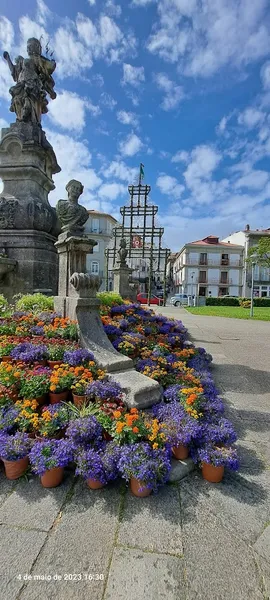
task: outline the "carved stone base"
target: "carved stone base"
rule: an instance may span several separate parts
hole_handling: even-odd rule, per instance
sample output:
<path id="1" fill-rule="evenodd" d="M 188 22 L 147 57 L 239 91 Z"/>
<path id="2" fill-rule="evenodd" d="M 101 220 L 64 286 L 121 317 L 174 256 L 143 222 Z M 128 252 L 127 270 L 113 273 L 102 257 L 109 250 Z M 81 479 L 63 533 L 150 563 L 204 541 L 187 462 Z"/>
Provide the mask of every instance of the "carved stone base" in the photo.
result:
<path id="1" fill-rule="evenodd" d="M 58 270 L 58 256 L 54 244 L 55 238 L 47 233 L 30 230 L 13 231 L 0 229 L 0 248 L 4 247 L 8 258 L 16 262 L 14 270 L 6 274 L 1 282 L 1 292 L 10 300 L 15 294 L 22 293 L 32 293 L 37 290 L 43 290 L 52 296 L 57 292 Z"/>
<path id="2" fill-rule="evenodd" d="M 113 273 L 114 278 L 113 291 L 116 293 L 120 294 L 122 298 L 126 299 L 130 299 L 131 301 L 135 301 L 137 293 L 136 287 L 130 285 L 130 279 L 132 271 L 128 266 L 121 266 L 114 268 Z"/>

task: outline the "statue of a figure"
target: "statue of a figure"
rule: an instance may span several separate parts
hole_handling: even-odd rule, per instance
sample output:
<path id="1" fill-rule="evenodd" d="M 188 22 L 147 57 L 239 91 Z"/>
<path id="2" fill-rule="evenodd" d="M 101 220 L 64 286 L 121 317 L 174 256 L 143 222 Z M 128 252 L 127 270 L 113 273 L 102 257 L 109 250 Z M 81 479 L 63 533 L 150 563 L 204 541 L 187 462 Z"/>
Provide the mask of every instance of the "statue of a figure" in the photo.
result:
<path id="1" fill-rule="evenodd" d="M 9 89 L 12 98 L 10 108 L 11 112 L 15 112 L 18 121 L 26 121 L 34 123 L 41 123 L 41 115 L 48 112 L 48 101 L 46 95 L 47 93 L 51 99 L 56 99 L 56 94 L 53 88 L 55 84 L 52 75 L 56 67 L 55 61 L 42 56 L 42 49 L 40 41 L 35 38 L 30 38 L 27 43 L 28 58 L 24 58 L 19 55 L 15 60 L 15 66 L 12 62 L 8 52 L 4 52 L 3 57 L 7 62 L 14 80 L 17 83 Z"/>
<path id="2" fill-rule="evenodd" d="M 128 254 L 128 250 L 126 248 L 126 242 L 125 238 L 122 238 L 120 241 L 120 246 L 118 252 L 119 259 L 118 262 L 118 264 L 119 262 L 121 267 L 127 267 L 126 259 Z"/>
<path id="3" fill-rule="evenodd" d="M 82 205 L 78 204 L 78 200 L 83 191 L 84 188 L 80 181 L 72 180 L 67 183 L 66 189 L 68 193 L 68 200 L 59 200 L 56 207 L 57 216 L 61 224 L 62 232 L 69 232 L 75 234 L 81 234 L 84 230 L 84 225 L 89 217 L 88 211 Z"/>

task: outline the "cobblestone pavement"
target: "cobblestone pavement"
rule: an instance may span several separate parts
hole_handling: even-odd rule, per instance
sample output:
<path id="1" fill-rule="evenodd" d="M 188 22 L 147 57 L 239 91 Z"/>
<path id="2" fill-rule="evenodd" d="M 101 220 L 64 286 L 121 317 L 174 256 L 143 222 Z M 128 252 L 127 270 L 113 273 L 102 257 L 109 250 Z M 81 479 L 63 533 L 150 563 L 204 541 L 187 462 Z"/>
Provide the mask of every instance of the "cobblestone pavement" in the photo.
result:
<path id="1" fill-rule="evenodd" d="M 199 472 L 194 472 L 177 484 L 167 485 L 155 496 L 144 499 L 133 498 L 124 485 L 117 485 L 93 492 L 88 490 L 83 482 L 73 478 L 71 471 L 62 486 L 53 490 L 42 489 L 37 478 L 11 483 L 0 473 L 0 511 L 1 549 L 0 562 L 1 584 L 0 598 L 4 600 L 146 600 L 258 600 L 265 600 L 270 597 L 270 377 L 270 323 L 247 321 L 190 315 L 184 309 L 164 308 L 163 313 L 183 320 L 196 344 L 204 347 L 214 355 L 214 377 L 227 402 L 227 414 L 238 430 L 241 467 L 240 473 L 227 473 L 222 484 L 212 485 L 202 480 Z"/>

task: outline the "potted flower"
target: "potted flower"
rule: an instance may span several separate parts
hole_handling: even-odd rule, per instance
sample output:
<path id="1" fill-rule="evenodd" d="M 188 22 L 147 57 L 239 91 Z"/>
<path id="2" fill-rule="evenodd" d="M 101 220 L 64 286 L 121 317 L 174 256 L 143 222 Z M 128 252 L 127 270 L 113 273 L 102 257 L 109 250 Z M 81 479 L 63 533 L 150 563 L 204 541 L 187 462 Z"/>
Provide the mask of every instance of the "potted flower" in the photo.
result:
<path id="1" fill-rule="evenodd" d="M 27 373 L 25 377 L 22 380 L 19 395 L 23 398 L 31 400 L 35 399 L 40 406 L 46 402 L 46 397 L 49 391 L 50 385 L 50 381 L 47 373 L 43 374 L 35 374 Z"/>
<path id="2" fill-rule="evenodd" d="M 48 364 L 50 368 L 52 368 L 56 366 L 59 366 L 66 361 L 62 360 L 65 352 L 65 346 L 62 344 L 49 344 L 48 347 Z"/>
<path id="3" fill-rule="evenodd" d="M 27 433 L 33 437 L 37 433 L 39 426 L 39 414 L 37 411 L 38 407 L 38 403 L 36 399 L 31 400 L 25 399 L 24 400 L 20 400 L 15 403 L 15 407 L 17 411 L 16 424 L 20 431 Z"/>
<path id="4" fill-rule="evenodd" d="M 3 363 L 4 362 L 12 362 L 13 359 L 12 358 L 10 355 L 11 352 L 17 344 L 16 345 L 16 342 L 3 341 L 5 340 L 1 341 L 0 352 L 0 357 Z"/>
<path id="5" fill-rule="evenodd" d="M 188 457 L 189 451 L 188 445 L 199 436 L 201 432 L 201 428 L 197 421 L 188 415 L 182 405 L 179 402 L 175 401 L 168 404 L 163 404 L 157 405 L 155 412 L 161 424 L 161 430 L 164 434 L 167 441 L 171 446 L 174 457 L 179 460 L 184 460 Z"/>
<path id="6" fill-rule="evenodd" d="M 102 441 L 102 428 L 97 419 L 94 415 L 90 416 L 76 419 L 71 421 L 66 431 L 66 436 L 70 441 L 75 451 L 79 447 L 87 449 L 90 444 L 95 448 L 99 448 Z"/>
<path id="7" fill-rule="evenodd" d="M 13 435 L 3 434 L 0 435 L 0 456 L 3 461 L 5 468 L 5 472 L 7 479 L 14 480 L 22 476 L 27 470 L 29 463 L 28 453 L 30 446 L 30 441 L 27 435 L 20 432 L 18 432 Z"/>
<path id="8" fill-rule="evenodd" d="M 42 344 L 36 345 L 29 342 L 24 342 L 17 345 L 11 352 L 11 356 L 15 361 L 19 362 L 34 363 L 42 364 L 46 365 L 48 354 L 47 346 Z"/>
<path id="9" fill-rule="evenodd" d="M 18 417 L 19 411 L 19 410 L 14 404 L 9 401 L 9 403 L 7 403 L 0 407 L 0 434 L 5 433 L 12 433 L 14 430 L 16 426 L 16 422 Z"/>
<path id="10" fill-rule="evenodd" d="M 130 481 L 131 492 L 138 497 L 145 497 L 151 494 L 152 491 L 156 491 L 159 485 L 165 483 L 168 479 L 171 466 L 169 454 L 165 449 L 153 449 L 149 443 L 145 442 L 141 442 L 134 444 L 126 445 L 121 448 L 121 454 L 118 463 L 119 471 L 125 480 Z"/>
<path id="11" fill-rule="evenodd" d="M 82 366 L 87 366 L 89 362 L 90 361 L 94 363 L 95 363 L 94 359 L 94 355 L 88 350 L 83 348 L 79 348 L 77 349 L 67 350 L 65 351 L 63 356 L 64 360 L 64 362 L 74 367 L 84 365 Z"/>
<path id="12" fill-rule="evenodd" d="M 11 400 L 16 401 L 18 398 L 18 393 L 20 385 L 20 382 L 22 375 L 20 368 L 9 363 L 0 363 L 0 384 L 4 385 L 5 387 L 9 389 L 9 396 Z"/>
<path id="13" fill-rule="evenodd" d="M 45 438 L 52 438 L 59 439 L 62 435 L 64 430 L 68 423 L 69 419 L 69 415 L 68 408 L 60 403 L 43 407 L 40 417 L 39 424 L 39 435 Z"/>
<path id="14" fill-rule="evenodd" d="M 74 380 L 74 374 L 67 365 L 55 367 L 50 377 L 50 391 L 49 395 L 50 399 L 50 403 L 53 404 L 63 401 L 67 400 L 68 394 L 70 390 Z"/>
<path id="15" fill-rule="evenodd" d="M 32 446 L 29 456 L 31 466 L 34 473 L 40 476 L 42 487 L 51 488 L 58 486 L 62 482 L 64 474 L 64 467 L 68 465 L 73 459 L 73 454 L 70 442 L 64 439 L 60 440 L 52 440 L 36 441 Z"/>
<path id="16" fill-rule="evenodd" d="M 75 455 L 75 459 L 76 469 L 75 473 L 82 476 L 87 482 L 88 487 L 91 489 L 99 489 L 105 486 L 108 482 L 117 478 L 119 474 L 118 469 L 118 462 L 120 454 L 120 447 L 114 442 L 109 442 L 105 447 L 98 450 L 92 448 L 79 450 Z"/>
<path id="17" fill-rule="evenodd" d="M 236 449 L 233 447 L 218 446 L 210 443 L 198 449 L 198 457 L 201 463 L 203 478 L 210 482 L 215 483 L 222 481 L 223 480 L 225 466 L 232 470 L 238 470 L 239 466 Z"/>

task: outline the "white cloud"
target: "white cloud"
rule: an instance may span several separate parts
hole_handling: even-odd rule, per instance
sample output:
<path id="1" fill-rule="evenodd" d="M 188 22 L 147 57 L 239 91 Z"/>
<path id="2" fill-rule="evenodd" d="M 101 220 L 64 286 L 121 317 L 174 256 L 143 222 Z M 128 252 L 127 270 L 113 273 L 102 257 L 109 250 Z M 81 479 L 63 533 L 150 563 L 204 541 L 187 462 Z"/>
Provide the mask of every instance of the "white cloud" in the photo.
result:
<path id="1" fill-rule="evenodd" d="M 102 173 L 103 176 L 107 178 L 113 177 L 121 180 L 131 184 L 137 179 L 139 174 L 138 169 L 129 167 L 122 161 L 113 161 Z"/>
<path id="2" fill-rule="evenodd" d="M 122 111 L 118 111 L 117 116 L 118 121 L 123 124 L 126 125 L 132 125 L 133 127 L 137 127 L 138 125 L 138 118 L 136 114 L 131 112 L 126 112 L 128 111 L 120 110 Z"/>
<path id="3" fill-rule="evenodd" d="M 126 37 L 113 19 L 106 15 L 101 15 L 96 25 L 92 20 L 79 12 L 76 19 L 76 25 L 79 37 L 86 47 L 90 49 L 93 57 L 96 58 L 103 58 L 110 62 L 117 62 L 122 59 L 125 54 L 129 54 L 134 55 L 136 48 L 136 39 L 131 31 L 129 31 Z"/>
<path id="4" fill-rule="evenodd" d="M 98 195 L 103 199 L 116 200 L 119 196 L 123 196 L 127 192 L 126 188 L 127 187 L 122 184 L 114 182 L 110 182 L 112 183 L 106 183 L 102 185 L 101 186 L 98 191 Z"/>
<path id="5" fill-rule="evenodd" d="M 113 110 L 117 104 L 117 102 L 111 95 L 106 92 L 104 92 L 101 94 L 100 101 L 105 107 L 111 109 L 109 110 Z"/>
<path id="6" fill-rule="evenodd" d="M 250 170 L 252 171 L 243 176 L 238 179 L 235 183 L 235 188 L 245 188 L 257 190 L 261 190 L 266 184 L 269 180 L 269 175 L 267 172 L 259 170 Z"/>
<path id="7" fill-rule="evenodd" d="M 125 156 L 133 156 L 139 152 L 143 147 L 143 143 L 137 135 L 133 133 L 129 134 L 126 139 L 120 142 L 119 147 L 120 152 Z"/>
<path id="8" fill-rule="evenodd" d="M 217 128 L 217 132 L 221 134 L 223 134 L 225 132 L 227 124 L 228 118 L 224 116 L 220 121 Z"/>
<path id="9" fill-rule="evenodd" d="M 88 0 L 88 1 L 90 5 L 91 6 L 95 5 L 96 1 L 97 0 Z"/>
<path id="10" fill-rule="evenodd" d="M 1 129 L 1 128 L 5 128 L 9 127 L 9 124 L 8 123 L 5 119 L 1 118 L 0 119 L 0 131 Z"/>
<path id="11" fill-rule="evenodd" d="M 14 83 L 12 78 L 8 67 L 6 63 L 6 61 L 2 60 L 0 62 L 0 97 L 4 98 L 6 100 L 11 100 L 11 97 L 9 93 L 9 89 Z"/>
<path id="12" fill-rule="evenodd" d="M 188 161 L 189 157 L 189 156 L 188 152 L 184 151 L 179 151 L 172 157 L 172 161 L 173 163 L 184 162 L 184 163 Z"/>
<path id="13" fill-rule="evenodd" d="M 128 85 L 126 84 L 136 87 L 140 87 L 140 84 L 145 81 L 144 67 L 135 67 L 129 64 L 125 63 L 123 65 L 123 76 L 122 81 L 123 85 Z"/>
<path id="14" fill-rule="evenodd" d="M 185 187 L 178 182 L 176 178 L 165 174 L 161 174 L 157 179 L 156 184 L 159 189 L 163 194 L 168 195 L 172 197 L 177 199 L 181 197 L 182 194 L 185 189 Z"/>
<path id="15" fill-rule="evenodd" d="M 132 0 L 132 5 L 137 6 L 141 6 L 143 7 L 149 5 L 149 4 L 157 1 L 158 0 Z"/>
<path id="16" fill-rule="evenodd" d="M 241 113 L 240 114 L 238 118 L 238 123 L 245 126 L 249 129 L 252 129 L 262 123 L 263 119 L 264 121 L 265 113 L 255 108 L 249 107 Z"/>
<path id="17" fill-rule="evenodd" d="M 85 188 L 82 203 L 85 204 L 88 199 L 92 199 L 92 193 L 102 182 L 101 178 L 95 173 L 94 169 L 90 167 L 91 163 L 91 154 L 85 142 L 74 140 L 71 136 L 58 133 L 52 130 L 46 130 L 47 136 L 49 141 L 53 146 L 59 164 L 62 169 L 60 173 L 53 176 L 56 188 L 49 196 L 49 199 L 54 205 L 59 198 L 65 198 L 66 194 L 65 187 L 68 181 L 73 178 L 81 181 Z"/>
<path id="18" fill-rule="evenodd" d="M 180 102 L 185 96 L 182 86 L 180 86 L 171 81 L 169 77 L 164 73 L 159 73 L 154 76 L 155 80 L 159 89 L 165 92 L 164 98 L 161 104 L 161 108 L 166 111 L 172 110 L 178 106 Z"/>
<path id="19" fill-rule="evenodd" d="M 89 110 L 96 117 L 100 112 L 99 107 L 93 105 L 90 101 L 80 97 L 75 93 L 64 90 L 57 93 L 57 98 L 50 102 L 48 115 L 52 122 L 62 128 L 72 130 L 79 132 L 82 130 L 85 125 L 86 115 L 86 110 Z"/>
<path id="20" fill-rule="evenodd" d="M 269 91 L 270 87 L 270 61 L 268 61 L 262 66 L 261 71 L 261 77 L 264 89 Z"/>
<path id="21" fill-rule="evenodd" d="M 147 45 L 149 51 L 160 56 L 167 61 L 177 63 L 181 72 L 193 76 L 209 77 L 219 71 L 223 66 L 230 65 L 239 68 L 262 58 L 268 54 L 270 41 L 269 20 L 267 13 L 268 0 L 257 0 L 253 3 L 248 0 L 203 0 L 159 0 L 158 5 L 159 21 L 155 24 Z"/>
<path id="22" fill-rule="evenodd" d="M 14 30 L 11 21 L 4 16 L 0 16 L 0 48 L 5 51 L 5 50 L 10 51 L 12 47 L 14 40 Z"/>
<path id="23" fill-rule="evenodd" d="M 75 33 L 70 29 L 60 26 L 57 30 L 54 37 L 54 45 L 55 55 L 57 62 L 57 73 L 58 77 L 72 77 L 80 74 L 83 70 L 91 68 L 93 64 L 92 53 L 82 42 L 78 40 Z"/>
<path id="24" fill-rule="evenodd" d="M 106 12 L 111 16 L 120 17 L 122 12 L 121 6 L 116 4 L 115 4 L 114 0 L 107 0 L 106 5 L 105 3 Z"/>
<path id="25" fill-rule="evenodd" d="M 46 31 L 43 25 L 40 24 L 35 21 L 31 20 L 28 16 L 24 15 L 19 20 L 19 27 L 21 35 L 20 53 L 25 56 L 27 40 L 31 37 L 35 37 L 41 40 L 42 45 L 45 46 L 47 41 L 48 41 L 50 36 Z"/>
<path id="26" fill-rule="evenodd" d="M 43 0 L 37 0 L 37 20 L 40 25 L 46 26 L 46 24 L 48 20 L 52 15 L 51 11 L 50 10 Z"/>

